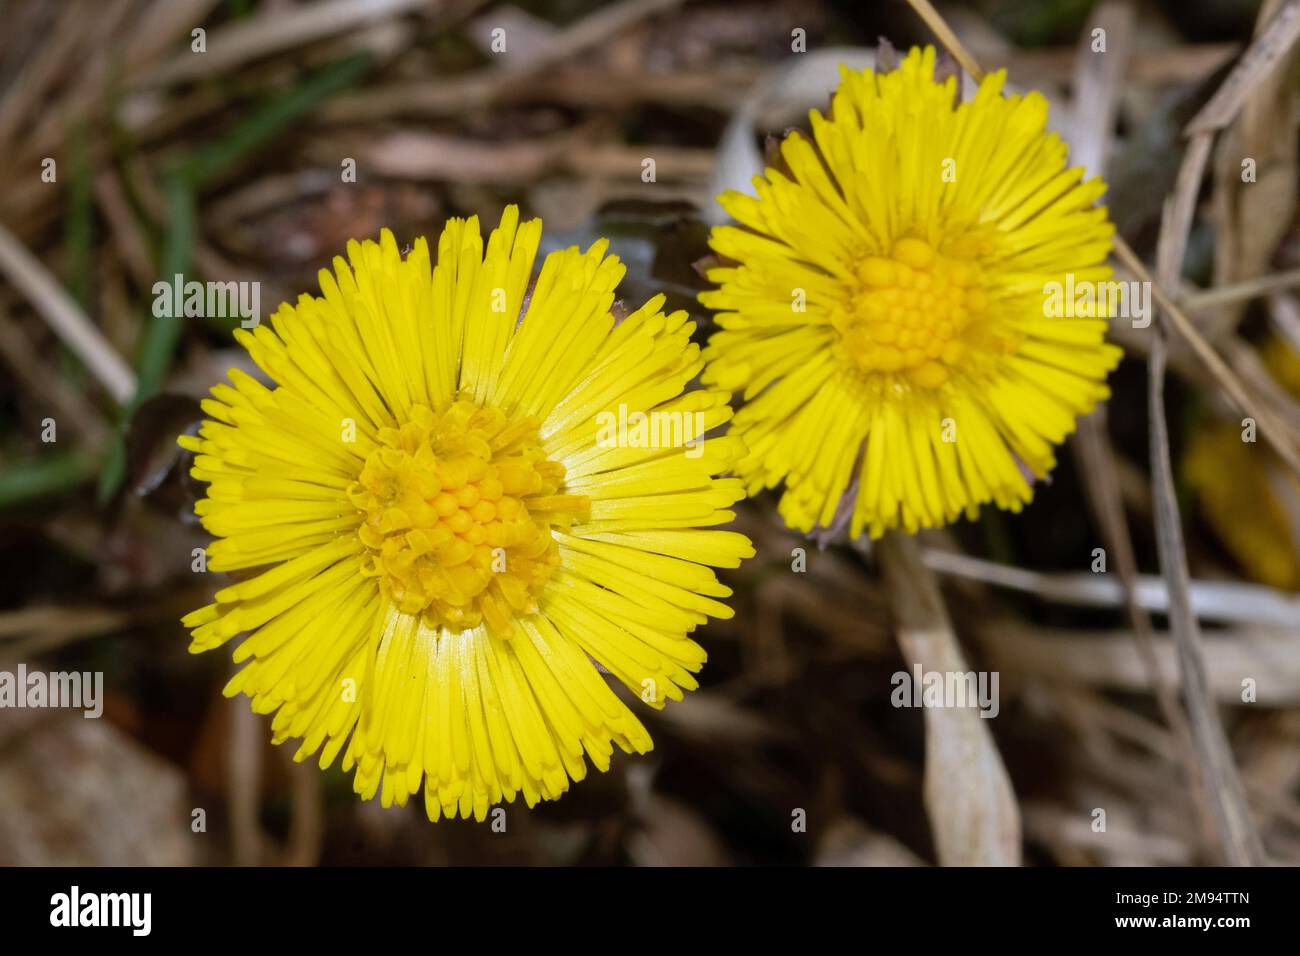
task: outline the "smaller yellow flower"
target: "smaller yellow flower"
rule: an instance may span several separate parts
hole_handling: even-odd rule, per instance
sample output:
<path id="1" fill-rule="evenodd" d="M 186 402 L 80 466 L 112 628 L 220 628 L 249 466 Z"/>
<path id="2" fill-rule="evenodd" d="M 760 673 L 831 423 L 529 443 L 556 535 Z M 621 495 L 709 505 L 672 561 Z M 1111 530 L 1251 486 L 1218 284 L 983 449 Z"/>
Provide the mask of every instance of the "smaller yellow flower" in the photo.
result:
<path id="1" fill-rule="evenodd" d="M 986 78 L 972 100 L 954 108 L 955 79 L 935 82 L 935 50 L 914 48 L 893 73 L 844 72 L 828 118 L 813 110 L 810 137 L 791 133 L 780 146 L 781 166 L 754 180 L 756 197 L 729 191 L 718 199 L 739 225 L 715 228 L 710 243 L 723 262 L 707 274 L 719 288 L 700 294 L 722 328 L 709 342 L 705 381 L 745 394 L 731 427 L 749 449 L 737 467 L 750 493 L 785 483 L 779 510 L 790 526 L 806 531 L 851 516 L 851 535 L 942 525 L 989 502 L 1015 511 L 1032 498 L 1032 481 L 1055 467 L 1054 448 L 1108 391 L 1104 380 L 1121 353 L 1104 342 L 1105 311 L 1072 295 L 1060 314 L 1048 314 L 1048 288 L 1093 289 L 1107 280 L 1113 226 L 1097 203 L 1105 185 L 1067 166 L 1065 145 L 1046 129 L 1048 103 L 1038 94 L 1004 97 L 1002 72 Z"/>

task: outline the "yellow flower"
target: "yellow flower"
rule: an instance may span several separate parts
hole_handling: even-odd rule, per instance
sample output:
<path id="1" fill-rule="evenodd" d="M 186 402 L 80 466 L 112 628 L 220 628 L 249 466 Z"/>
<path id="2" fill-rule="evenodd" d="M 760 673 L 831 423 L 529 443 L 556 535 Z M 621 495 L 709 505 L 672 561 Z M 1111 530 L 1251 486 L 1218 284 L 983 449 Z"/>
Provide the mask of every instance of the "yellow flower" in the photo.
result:
<path id="1" fill-rule="evenodd" d="M 807 531 L 851 515 L 851 534 L 939 526 L 990 501 L 1016 511 L 1032 497 L 1031 481 L 1055 467 L 1053 448 L 1073 429 L 1075 419 L 1108 395 L 1105 377 L 1118 361 L 1120 350 L 1102 341 L 1106 325 L 1099 308 L 1064 306 L 1065 317 L 1049 316 L 1048 284 L 1101 293 L 1113 231 L 1104 208 L 1094 206 L 1105 184 L 1067 167 L 1065 144 L 1046 132 L 1047 104 L 1040 95 L 1002 96 L 1003 73 L 987 77 L 972 100 L 954 108 L 955 80 L 934 81 L 935 51 L 912 49 L 896 72 L 844 72 L 828 119 L 811 112 L 811 138 L 794 132 L 781 145 L 782 166 L 754 179 L 756 198 L 730 191 L 718 199 L 739 225 L 715 228 L 710 244 L 723 263 L 707 274 L 720 287 L 700 295 L 721 326 L 706 348 L 706 382 L 745 393 L 731 428 L 749 448 L 738 469 L 750 493 L 785 482 L 780 511 L 791 527 Z"/>
<path id="2" fill-rule="evenodd" d="M 686 635 L 711 617 L 731 616 L 712 567 L 735 567 L 754 551 L 743 535 L 719 529 L 744 490 L 735 478 L 718 478 L 740 453 L 736 438 L 702 436 L 731 417 L 725 391 L 684 389 L 703 365 L 685 312 L 662 313 L 662 295 L 617 323 L 610 311 L 624 269 L 603 242 L 550 254 L 530 287 L 542 225 L 509 207 L 484 248 L 477 219 L 448 221 L 433 264 L 424 238 L 404 257 L 387 230 L 378 242 L 355 243 L 319 277 L 323 295 L 280 306 L 270 326 L 236 334 L 276 388 L 235 370 L 212 391 L 199 437 L 179 440 L 196 455 L 192 474 L 210 485 L 195 509 L 213 535 L 208 568 L 246 574 L 184 620 L 200 653 L 247 633 L 233 656 L 245 664 L 225 690 L 250 695 L 255 712 L 272 713 L 274 742 L 302 737 L 297 760 L 320 751 L 323 769 L 341 752 L 359 795 L 401 805 L 422 788 L 427 814 L 485 817 L 490 805 L 522 794 L 528 804 L 558 797 L 593 764 L 607 770 L 614 745 L 642 754 L 652 746 L 647 731 L 601 676 L 593 660 L 654 708 L 692 688 L 706 653 Z M 645 420 L 685 425 L 648 430 Z M 615 418 L 642 426 L 616 431 Z"/>
<path id="3" fill-rule="evenodd" d="M 1294 503 L 1300 500 L 1300 479 L 1242 423 L 1207 420 L 1191 434 L 1183 464 L 1185 481 L 1196 495 L 1207 522 L 1250 577 L 1273 587 L 1290 591 L 1300 590 L 1300 541 L 1295 534 Z M 1300 355 L 1279 338 L 1268 338 L 1259 349 L 1263 364 L 1276 382 L 1292 396 L 1300 399 Z"/>

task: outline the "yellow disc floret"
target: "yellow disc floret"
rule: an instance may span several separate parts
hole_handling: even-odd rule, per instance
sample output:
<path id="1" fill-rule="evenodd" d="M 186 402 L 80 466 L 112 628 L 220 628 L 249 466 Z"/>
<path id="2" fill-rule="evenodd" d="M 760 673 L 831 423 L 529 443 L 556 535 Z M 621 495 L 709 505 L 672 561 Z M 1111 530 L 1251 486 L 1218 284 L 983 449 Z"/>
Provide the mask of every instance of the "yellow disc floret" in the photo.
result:
<path id="1" fill-rule="evenodd" d="M 907 236 L 896 240 L 887 256 L 875 255 L 862 258 L 856 266 L 857 285 L 847 307 L 833 314 L 845 348 L 858 371 L 870 375 L 900 374 L 917 387 L 932 389 L 942 386 L 966 358 L 973 342 L 979 338 L 990 305 L 978 259 L 984 244 L 977 240 L 955 242 L 940 251 L 921 238 Z"/>
<path id="2" fill-rule="evenodd" d="M 441 412 L 416 404 L 401 427 L 379 429 L 379 446 L 369 456 L 348 493 L 353 504 L 366 516 L 357 533 L 368 550 L 361 573 L 378 578 L 382 589 L 401 612 L 421 615 L 428 625 L 462 630 L 487 621 L 499 634 L 512 634 L 514 616 L 535 612 L 538 594 L 560 560 L 551 528 L 566 527 L 587 505 L 586 497 L 562 494 L 565 467 L 547 458 L 539 444 L 536 421 L 524 418 L 511 422 L 501 412 L 460 399 Z"/>

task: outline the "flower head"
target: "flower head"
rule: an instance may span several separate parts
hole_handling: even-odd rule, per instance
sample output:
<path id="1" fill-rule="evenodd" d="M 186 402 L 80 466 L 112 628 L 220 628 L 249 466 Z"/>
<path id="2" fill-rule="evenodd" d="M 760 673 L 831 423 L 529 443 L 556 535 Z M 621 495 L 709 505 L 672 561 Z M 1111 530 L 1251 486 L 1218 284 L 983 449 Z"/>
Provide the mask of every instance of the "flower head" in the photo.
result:
<path id="1" fill-rule="evenodd" d="M 954 106 L 957 79 L 935 80 L 935 50 L 912 49 L 894 73 L 844 72 L 828 117 L 811 113 L 811 138 L 794 132 L 780 144 L 780 165 L 754 181 L 756 197 L 728 191 L 719 201 L 739 225 L 715 228 L 710 243 L 723 262 L 707 274 L 720 287 L 700 295 L 721 326 L 706 349 L 706 382 L 745 394 L 732 426 L 749 450 L 737 468 L 751 492 L 785 483 L 780 512 L 791 526 L 805 531 L 851 516 L 851 534 L 943 525 L 989 501 L 1016 511 L 1032 496 L 1031 481 L 1055 467 L 1053 448 L 1073 429 L 1075 419 L 1108 395 L 1105 379 L 1121 352 L 1103 341 L 1106 322 L 1092 306 L 1049 316 L 1044 299 L 1053 282 L 1069 290 L 1106 282 L 1113 227 L 1097 202 L 1105 184 L 1067 166 L 1067 147 L 1046 129 L 1047 105 L 1041 95 L 1003 96 L 1001 72 L 985 79 L 971 101 Z"/>
<path id="2" fill-rule="evenodd" d="M 602 243 L 551 253 L 530 286 L 541 230 L 509 207 L 484 247 L 477 219 L 449 221 L 439 240 L 435 265 L 423 238 L 404 257 L 387 230 L 379 242 L 349 243 L 347 256 L 320 273 L 321 297 L 304 295 L 239 340 L 276 387 L 234 370 L 202 405 L 210 420 L 180 444 L 196 454 L 193 475 L 210 486 L 195 509 L 214 536 L 207 566 L 243 576 L 185 619 L 197 653 L 247 634 L 233 656 L 245 665 L 228 684 L 226 694 L 247 693 L 258 713 L 273 713 L 274 740 L 302 738 L 297 760 L 319 752 L 325 768 L 341 753 L 359 794 L 400 805 L 422 790 L 428 815 L 485 816 L 490 805 L 522 794 L 528 804 L 557 797 L 593 763 L 607 770 L 613 747 L 645 753 L 651 738 L 597 670 L 597 663 L 653 707 L 694 687 L 705 652 L 687 636 L 709 616 L 730 617 L 712 567 L 734 567 L 754 551 L 743 535 L 719 529 L 744 490 L 735 478 L 718 478 L 740 453 L 737 439 L 702 435 L 731 418 L 725 391 L 685 389 L 703 365 L 684 311 L 664 315 L 659 296 L 618 323 L 610 312 L 623 268 Z M 616 417 L 686 421 L 688 427 L 612 436 L 606 425 Z"/>

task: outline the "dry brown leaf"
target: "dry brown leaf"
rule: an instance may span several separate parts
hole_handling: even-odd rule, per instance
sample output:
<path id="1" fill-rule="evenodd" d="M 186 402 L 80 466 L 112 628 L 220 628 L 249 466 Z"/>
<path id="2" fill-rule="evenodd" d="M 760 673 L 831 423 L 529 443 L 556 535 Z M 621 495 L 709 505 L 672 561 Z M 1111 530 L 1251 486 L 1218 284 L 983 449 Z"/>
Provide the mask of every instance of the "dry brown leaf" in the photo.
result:
<path id="1" fill-rule="evenodd" d="M 1214 162 L 1213 217 L 1217 227 L 1215 253 L 1215 286 L 1222 286 L 1254 279 L 1266 272 L 1277 247 L 1291 225 L 1297 194 L 1297 151 L 1294 118 L 1298 100 L 1294 81 L 1297 51 L 1293 46 L 1266 71 L 1257 74 L 1235 121 L 1221 136 Z M 1245 308 L 1244 300 L 1224 306 L 1216 321 L 1218 335 L 1235 327 Z M 1262 9 L 1257 34 L 1264 31 L 1281 2 L 1273 0 Z M 1245 162 L 1253 163 L 1253 181 L 1243 181 Z"/>
<path id="2" fill-rule="evenodd" d="M 0 866 L 183 866 L 193 863 L 198 839 L 190 831 L 191 809 L 182 775 L 103 719 L 84 719 L 80 713 L 13 709 L 6 712 L 0 731 L 0 816 Z"/>

